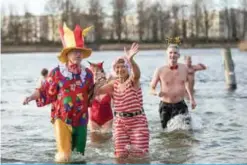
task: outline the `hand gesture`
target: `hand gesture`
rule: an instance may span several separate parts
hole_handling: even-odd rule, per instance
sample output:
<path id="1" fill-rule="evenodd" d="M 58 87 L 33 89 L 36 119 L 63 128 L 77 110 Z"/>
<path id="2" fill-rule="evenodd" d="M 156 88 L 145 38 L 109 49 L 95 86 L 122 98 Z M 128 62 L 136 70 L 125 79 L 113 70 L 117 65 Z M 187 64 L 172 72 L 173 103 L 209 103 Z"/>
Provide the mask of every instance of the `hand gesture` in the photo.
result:
<path id="1" fill-rule="evenodd" d="M 155 90 L 151 89 L 149 93 L 152 95 L 157 96 L 158 94 Z"/>
<path id="2" fill-rule="evenodd" d="M 23 105 L 27 105 L 31 100 L 32 102 L 32 98 L 30 97 L 26 97 L 23 102 Z"/>
<path id="3" fill-rule="evenodd" d="M 195 101 L 196 100 L 190 100 L 190 102 L 192 109 L 196 109 L 195 108 L 197 105 Z"/>
<path id="4" fill-rule="evenodd" d="M 131 50 L 126 50 L 125 46 L 124 49 L 124 51 L 127 59 L 130 60 L 132 60 L 134 56 L 138 53 L 139 49 L 138 51 L 139 47 L 139 45 L 137 43 L 133 43 L 130 49 Z"/>

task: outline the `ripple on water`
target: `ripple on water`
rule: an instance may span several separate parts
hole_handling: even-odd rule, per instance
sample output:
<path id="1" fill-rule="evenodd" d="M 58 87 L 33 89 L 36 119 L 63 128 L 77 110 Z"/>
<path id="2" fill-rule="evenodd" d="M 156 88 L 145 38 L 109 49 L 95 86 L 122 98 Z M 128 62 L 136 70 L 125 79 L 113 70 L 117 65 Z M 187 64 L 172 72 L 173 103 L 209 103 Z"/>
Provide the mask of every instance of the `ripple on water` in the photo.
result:
<path id="1" fill-rule="evenodd" d="M 225 132 L 225 133 L 228 132 L 232 132 L 236 131 L 236 129 L 228 128 L 223 127 L 225 128 L 220 127 L 222 128 L 215 128 L 216 131 Z"/>
<path id="2" fill-rule="evenodd" d="M 230 123 L 229 126 L 234 127 L 242 127 L 244 126 L 237 123 Z"/>
<path id="3" fill-rule="evenodd" d="M 8 101 L 2 100 L 1 102 L 0 100 L 0 104 L 8 104 Z"/>
<path id="4" fill-rule="evenodd" d="M 22 164 L 26 164 L 31 163 L 29 164 L 34 163 L 36 162 L 34 161 L 30 161 L 15 159 L 11 158 L 7 158 L 1 157 L 1 163 L 7 163 Z"/>
<path id="5" fill-rule="evenodd" d="M 170 132 L 162 132 L 158 111 L 159 99 L 148 94 L 150 81 L 156 67 L 163 65 L 164 59 L 164 51 L 142 51 L 143 55 L 137 58 L 139 64 L 142 72 L 141 83 L 143 94 L 144 107 L 147 115 L 150 132 L 150 160 L 144 163 L 160 164 L 177 163 L 240 163 L 247 162 L 246 158 L 247 152 L 245 135 L 247 134 L 245 127 L 247 124 L 246 116 L 247 98 L 246 77 L 247 75 L 246 54 L 233 49 L 233 58 L 236 65 L 236 74 L 242 76 L 237 76 L 238 88 L 234 91 L 229 91 L 225 90 L 224 69 L 223 65 L 218 65 L 222 62 L 222 57 L 214 54 L 220 54 L 220 49 L 184 49 L 183 52 L 193 55 L 193 63 L 198 63 L 202 61 L 208 66 L 207 70 L 196 73 L 196 88 L 195 97 L 198 105 L 196 111 L 192 111 L 192 130 L 177 130 Z M 20 101 L 25 96 L 33 92 L 33 89 L 40 74 L 40 70 L 45 67 L 49 68 L 57 64 L 56 55 L 49 53 L 40 53 L 39 55 L 27 54 L 2 56 L 2 67 L 4 74 L 2 77 L 2 100 L 1 104 L 2 122 L 2 142 L 1 161 L 7 163 L 55 163 L 53 161 L 56 149 L 53 129 L 49 122 L 49 108 L 44 108 L 40 109 L 36 108 L 34 103 L 24 107 L 20 105 Z M 87 143 L 86 154 L 84 158 L 79 158 L 73 163 L 101 163 L 110 164 L 115 163 L 113 141 L 111 140 L 94 145 Z M 123 53 L 119 51 L 112 52 L 96 52 L 92 59 L 96 61 L 101 61 L 103 56 L 107 54 L 105 61 L 106 72 L 110 71 L 111 65 L 111 60 Z M 135 159 L 127 163 L 139 163 Z M 90 141 L 90 136 L 88 133 L 88 141 Z M 28 73 L 26 67 L 28 62 Z M 201 54 L 206 54 L 206 56 L 201 56 Z M 17 68 L 10 67 L 15 65 Z M 24 59 L 26 63 L 22 62 Z"/>
<path id="6" fill-rule="evenodd" d="M 208 111 L 203 113 L 206 115 L 211 115 L 209 116 L 216 114 L 214 112 Z"/>
<path id="7" fill-rule="evenodd" d="M 236 136 L 234 137 L 224 137 L 220 139 L 227 141 L 234 142 L 234 143 L 238 141 L 243 140 L 242 138 Z"/>

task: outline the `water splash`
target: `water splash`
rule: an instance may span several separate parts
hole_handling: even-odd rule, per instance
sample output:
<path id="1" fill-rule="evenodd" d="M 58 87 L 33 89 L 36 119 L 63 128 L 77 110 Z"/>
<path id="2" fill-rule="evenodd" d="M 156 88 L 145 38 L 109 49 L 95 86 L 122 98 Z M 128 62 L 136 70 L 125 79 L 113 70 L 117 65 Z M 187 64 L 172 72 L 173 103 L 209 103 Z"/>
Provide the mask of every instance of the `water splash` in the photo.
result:
<path id="1" fill-rule="evenodd" d="M 168 132 L 172 132 L 178 130 L 190 130 L 194 131 L 201 130 L 203 127 L 202 121 L 199 117 L 194 114 L 183 115 L 181 114 L 179 115 L 178 115 L 173 118 L 167 123 L 167 127 L 165 131 Z"/>
<path id="2" fill-rule="evenodd" d="M 85 155 L 84 157 L 81 153 L 74 151 L 73 151 L 71 155 L 70 162 L 83 162 L 85 161 L 86 163 L 85 159 Z M 83 164 L 85 163 L 81 163 Z"/>
<path id="3" fill-rule="evenodd" d="M 203 122 L 202 118 L 197 115 L 193 113 L 191 113 L 191 122 L 192 130 L 195 131 L 199 131 L 203 129 Z"/>

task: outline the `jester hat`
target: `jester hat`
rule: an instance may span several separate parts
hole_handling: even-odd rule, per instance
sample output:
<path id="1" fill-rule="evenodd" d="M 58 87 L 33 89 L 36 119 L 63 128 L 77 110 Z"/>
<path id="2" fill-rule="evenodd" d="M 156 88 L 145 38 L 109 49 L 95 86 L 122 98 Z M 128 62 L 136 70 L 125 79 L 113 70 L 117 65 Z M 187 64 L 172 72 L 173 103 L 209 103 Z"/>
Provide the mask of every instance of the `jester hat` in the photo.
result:
<path id="1" fill-rule="evenodd" d="M 86 48 L 85 47 L 84 42 L 84 38 L 87 34 L 92 28 L 92 26 L 89 27 L 85 29 L 83 29 L 78 25 L 77 24 L 74 30 L 75 31 L 70 30 L 65 23 L 64 23 L 63 27 L 59 27 L 59 31 L 61 40 L 63 45 L 63 49 L 59 55 L 58 58 L 60 62 L 65 63 L 68 61 L 67 55 L 71 50 L 75 49 L 80 50 L 83 52 L 82 55 L 82 59 L 87 58 L 91 55 L 92 49 Z"/>

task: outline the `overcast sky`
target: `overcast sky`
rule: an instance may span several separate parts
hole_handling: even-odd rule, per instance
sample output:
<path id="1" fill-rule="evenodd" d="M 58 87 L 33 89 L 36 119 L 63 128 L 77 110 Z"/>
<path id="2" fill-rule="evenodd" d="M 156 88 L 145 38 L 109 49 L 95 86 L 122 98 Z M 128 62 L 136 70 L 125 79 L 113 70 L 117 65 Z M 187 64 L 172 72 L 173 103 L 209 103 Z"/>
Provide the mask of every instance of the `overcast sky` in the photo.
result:
<path id="1" fill-rule="evenodd" d="M 8 13 L 7 10 L 8 12 L 9 5 L 14 5 L 16 10 L 18 14 L 23 14 L 24 12 L 24 6 L 26 6 L 30 12 L 36 15 L 45 14 L 45 12 L 44 7 L 47 1 L 48 0 L 6 0 L 2 0 L 1 3 L 2 6 L 1 9 L 4 14 Z M 238 7 L 238 4 L 239 0 L 228 0 L 230 6 L 234 7 Z M 100 2 L 104 2 L 104 7 L 108 7 L 109 10 L 107 11 L 111 10 L 111 6 L 108 4 L 113 0 L 103 0 Z M 215 2 L 216 6 L 218 9 L 222 7 L 223 6 L 221 2 L 223 1 L 221 0 L 212 0 Z M 186 2 L 190 2 L 192 1 L 184 0 L 177 0 L 175 1 L 182 2 L 180 1 Z M 175 0 L 165 0 L 169 3 L 170 3 Z M 136 2 L 136 0 L 131 0 L 134 5 Z M 154 0 L 149 0 L 152 1 L 156 1 Z M 86 2 L 86 1 L 87 0 L 83 1 Z M 84 2 L 82 1 L 81 1 L 82 3 Z M 209 1 L 210 3 L 210 0 Z"/>

